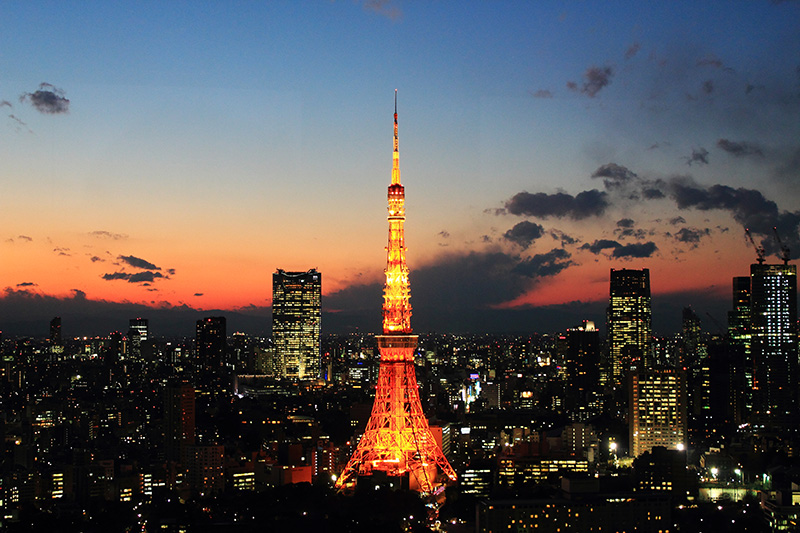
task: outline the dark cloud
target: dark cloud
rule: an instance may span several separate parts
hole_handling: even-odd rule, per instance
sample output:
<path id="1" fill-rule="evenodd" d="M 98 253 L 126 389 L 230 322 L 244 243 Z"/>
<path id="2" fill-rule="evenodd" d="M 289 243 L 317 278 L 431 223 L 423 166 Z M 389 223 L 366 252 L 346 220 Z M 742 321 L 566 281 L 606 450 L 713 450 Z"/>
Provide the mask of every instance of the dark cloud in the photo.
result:
<path id="1" fill-rule="evenodd" d="M 53 252 L 57 253 L 57 255 L 62 256 L 71 256 L 69 248 L 65 248 L 57 247 L 53 249 Z"/>
<path id="2" fill-rule="evenodd" d="M 779 210 L 776 203 L 764 197 L 761 191 L 718 184 L 707 187 L 700 186 L 688 178 L 675 178 L 668 183 L 671 198 L 675 201 L 679 209 L 696 209 L 702 211 L 718 209 L 728 211 L 736 221 L 756 235 L 763 237 L 762 244 L 769 253 L 777 252 L 777 246 L 773 238 L 773 227 L 777 227 L 785 238 L 786 243 L 792 251 L 792 258 L 797 258 L 800 253 L 800 211 L 791 212 Z"/>
<path id="3" fill-rule="evenodd" d="M 8 101 L 7 100 L 4 100 L 0 101 L 0 107 L 2 107 L 6 106 L 10 108 L 13 108 L 12 104 Z"/>
<path id="4" fill-rule="evenodd" d="M 19 287 L 23 287 L 38 286 L 38 284 L 31 282 L 21 282 L 23 283 L 19 283 L 15 286 Z"/>
<path id="5" fill-rule="evenodd" d="M 674 234 L 676 240 L 683 243 L 694 244 L 698 244 L 703 236 L 706 236 L 710 234 L 710 229 L 706 228 L 705 229 L 691 228 L 683 228 Z"/>
<path id="6" fill-rule="evenodd" d="M 647 258 L 652 256 L 658 249 L 655 243 L 651 241 L 646 243 L 634 243 L 620 246 L 614 249 L 612 253 L 612 258 Z"/>
<path id="7" fill-rule="evenodd" d="M 196 297 L 200 297 L 204 296 L 204 293 L 194 293 L 195 298 Z"/>
<path id="8" fill-rule="evenodd" d="M 552 217 L 580 220 L 588 217 L 602 215 L 608 206 L 607 193 L 593 189 L 588 191 L 584 191 L 575 196 L 562 192 L 553 194 L 520 192 L 505 203 L 505 211 L 511 214 L 543 218 Z"/>
<path id="9" fill-rule="evenodd" d="M 624 55 L 625 59 L 630 59 L 634 57 L 638 52 L 641 48 L 641 44 L 639 42 L 635 42 L 629 46 Z"/>
<path id="10" fill-rule="evenodd" d="M 737 157 L 748 156 L 753 156 L 764 157 L 763 151 L 757 146 L 751 143 L 745 142 L 736 142 L 722 138 L 717 141 L 717 146 L 723 150 Z"/>
<path id="11" fill-rule="evenodd" d="M 577 83 L 571 81 L 566 84 L 569 89 L 578 91 L 592 98 L 596 96 L 598 92 L 609 84 L 614 73 L 613 68 L 609 66 L 599 67 L 593 66 L 588 68 L 584 75 L 584 83 L 579 87 Z"/>
<path id="12" fill-rule="evenodd" d="M 527 277 L 533 278 L 537 278 L 554 276 L 570 266 L 574 264 L 570 259 L 572 255 L 563 249 L 559 248 L 543 254 L 538 254 L 528 258 L 524 259 L 514 268 L 512 272 L 521 274 Z"/>
<path id="13" fill-rule="evenodd" d="M 691 155 L 684 158 L 689 166 L 695 163 L 705 165 L 709 164 L 709 152 L 703 148 L 693 149 Z"/>
<path id="14" fill-rule="evenodd" d="M 23 235 L 18 235 L 18 239 L 30 242 L 34 240 L 29 236 Z"/>
<path id="15" fill-rule="evenodd" d="M 164 275 L 159 272 L 144 271 L 136 273 L 117 272 L 104 274 L 101 278 L 107 281 L 124 280 L 130 283 L 144 283 L 146 284 L 151 283 L 158 278 L 164 278 Z"/>
<path id="16" fill-rule="evenodd" d="M 578 240 L 570 236 L 559 230 L 551 230 L 550 233 L 551 237 L 555 240 L 561 241 L 562 245 L 566 245 L 577 244 Z"/>
<path id="17" fill-rule="evenodd" d="M 686 220 L 682 216 L 678 216 L 673 218 L 668 221 L 672 225 L 685 224 Z"/>
<path id="18" fill-rule="evenodd" d="M 177 271 L 173 268 L 169 268 L 171 269 L 167 269 L 168 276 L 169 275 L 174 275 L 176 272 Z"/>
<path id="19" fill-rule="evenodd" d="M 593 254 L 598 255 L 604 250 L 611 249 L 617 249 L 623 246 L 618 242 L 613 240 L 603 239 L 599 240 L 595 240 L 592 244 L 586 243 L 579 248 L 587 250 Z"/>
<path id="20" fill-rule="evenodd" d="M 638 180 L 637 174 L 623 166 L 612 162 L 601 166 L 591 174 L 591 178 L 602 178 L 605 188 L 609 190 L 616 188 L 621 188 L 629 184 Z"/>
<path id="21" fill-rule="evenodd" d="M 90 236 L 100 238 L 105 238 L 115 240 L 124 240 L 128 238 L 128 235 L 124 234 L 113 233 L 108 231 L 102 230 L 96 230 L 98 231 L 93 231 L 89 233 Z"/>
<path id="22" fill-rule="evenodd" d="M 444 230 L 443 230 L 439 232 L 438 235 L 445 239 L 449 238 L 450 237 L 450 233 L 448 231 Z"/>
<path id="23" fill-rule="evenodd" d="M 552 92 L 548 90 L 541 89 L 532 93 L 533 98 L 552 98 L 553 96 Z"/>
<path id="24" fill-rule="evenodd" d="M 660 189 L 651 187 L 646 187 L 641 190 L 643 198 L 650 200 L 654 200 L 664 198 L 666 195 Z"/>
<path id="25" fill-rule="evenodd" d="M 63 114 L 68 113 L 70 101 L 64 95 L 64 91 L 48 83 L 41 83 L 38 90 L 32 93 L 24 93 L 20 98 L 20 102 L 28 102 L 36 109 L 40 112 L 46 114 Z"/>
<path id="26" fill-rule="evenodd" d="M 632 219 L 628 218 L 624 218 L 616 222 L 617 227 L 622 228 L 632 228 L 636 222 Z"/>
<path id="27" fill-rule="evenodd" d="M 25 122 L 13 114 L 9 114 L 8 117 L 15 121 L 18 127 L 18 132 L 21 128 L 25 128 L 27 131 L 32 133 L 32 131 Z"/>
<path id="28" fill-rule="evenodd" d="M 517 244 L 524 249 L 526 249 L 536 240 L 542 237 L 544 233 L 544 229 L 543 226 L 529 221 L 522 221 L 517 224 L 511 229 L 504 234 L 504 238 L 507 240 Z"/>
<path id="29" fill-rule="evenodd" d="M 701 87 L 703 92 L 706 94 L 711 94 L 714 90 L 714 84 L 712 80 L 707 80 L 705 81 L 704 81 Z"/>
<path id="30" fill-rule="evenodd" d="M 119 255 L 118 259 L 132 267 L 147 270 L 161 270 L 161 268 L 143 259 L 133 256 L 125 256 Z"/>
<path id="31" fill-rule="evenodd" d="M 94 263 L 97 262 L 105 262 L 105 260 L 97 256 L 91 256 L 90 261 Z"/>

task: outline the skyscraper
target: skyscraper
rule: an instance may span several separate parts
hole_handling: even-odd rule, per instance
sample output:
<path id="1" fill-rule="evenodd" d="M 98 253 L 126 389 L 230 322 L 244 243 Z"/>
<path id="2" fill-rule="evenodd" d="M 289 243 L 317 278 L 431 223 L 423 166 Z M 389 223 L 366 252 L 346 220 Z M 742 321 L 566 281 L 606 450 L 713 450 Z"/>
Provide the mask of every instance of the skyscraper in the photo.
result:
<path id="1" fill-rule="evenodd" d="M 225 317 L 207 317 L 196 321 L 196 333 L 197 367 L 201 369 L 206 376 L 213 377 L 219 374 L 224 362 L 227 349 L 227 344 L 226 321 Z"/>
<path id="2" fill-rule="evenodd" d="M 787 424 L 796 416 L 796 382 L 798 362 L 797 329 L 797 274 L 795 265 L 758 264 L 751 264 L 751 298 L 750 315 L 751 353 L 754 364 L 753 399 L 754 420 L 758 423 L 770 426 L 779 426 Z"/>
<path id="3" fill-rule="evenodd" d="M 661 446 L 671 449 L 684 449 L 687 442 L 687 402 L 686 377 L 684 372 L 670 369 L 662 370 L 638 370 L 630 374 L 629 404 L 630 456 L 636 457 L 655 446 Z"/>
<path id="4" fill-rule="evenodd" d="M 566 373 L 566 408 L 580 419 L 586 419 L 591 414 L 596 414 L 592 408 L 597 401 L 596 395 L 600 380 L 600 351 L 599 332 L 592 321 L 584 321 L 582 326 L 567 330 L 566 339 L 567 344 L 565 361 Z"/>
<path id="5" fill-rule="evenodd" d="M 278 360 L 280 375 L 285 378 L 301 380 L 308 379 L 316 379 L 320 377 L 321 286 L 321 274 L 315 268 L 304 272 L 289 272 L 279 269 L 273 275 L 272 330 L 276 356 Z"/>
<path id="6" fill-rule="evenodd" d="M 651 337 L 651 303 L 649 269 L 636 270 L 626 269 L 618 270 L 610 269 L 610 301 L 607 313 L 607 325 L 612 384 L 621 385 L 625 374 L 633 364 L 642 365 L 648 356 Z"/>
<path id="7" fill-rule="evenodd" d="M 181 457 L 181 447 L 195 444 L 195 390 L 188 382 L 175 382 L 167 385 L 164 390 L 164 411 L 163 428 L 165 451 L 165 460 L 170 461 L 179 461 Z"/>
<path id="8" fill-rule="evenodd" d="M 417 345 L 417 335 L 412 335 L 409 273 L 405 258 L 404 230 L 405 214 L 405 192 L 400 180 L 397 112 L 395 91 L 394 145 L 391 181 L 388 191 L 388 210 L 389 232 L 383 306 L 383 334 L 376 337 L 381 358 L 373 408 L 365 430 L 353 455 L 336 482 L 338 489 L 354 489 L 358 476 L 369 476 L 379 473 L 401 479 L 408 478 L 409 487 L 426 495 L 433 495 L 442 490 L 446 480 L 455 481 L 456 475 L 435 439 L 421 405 L 414 364 L 414 355 Z M 436 498 L 429 502 L 435 508 Z"/>

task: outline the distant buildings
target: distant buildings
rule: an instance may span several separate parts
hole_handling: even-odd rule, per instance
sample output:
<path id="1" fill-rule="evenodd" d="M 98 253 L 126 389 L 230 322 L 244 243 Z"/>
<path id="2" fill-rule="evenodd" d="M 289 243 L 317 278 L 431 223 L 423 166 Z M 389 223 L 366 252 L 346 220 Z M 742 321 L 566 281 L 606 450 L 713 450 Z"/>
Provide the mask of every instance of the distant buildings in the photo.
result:
<path id="1" fill-rule="evenodd" d="M 651 302 L 649 269 L 636 270 L 626 269 L 618 270 L 610 269 L 610 299 L 607 315 L 607 328 L 611 371 L 610 380 L 615 385 L 621 385 L 625 374 L 633 364 L 637 363 L 641 365 L 647 357 L 652 334 L 651 325 Z"/>
<path id="2" fill-rule="evenodd" d="M 195 444 L 195 391 L 193 386 L 186 382 L 168 384 L 164 390 L 164 419 L 163 424 L 165 459 L 169 461 L 179 461 L 181 457 L 181 447 Z"/>
<path id="3" fill-rule="evenodd" d="M 273 275 L 273 305 L 272 309 L 273 319 L 272 325 L 274 345 L 280 376 L 285 378 L 301 380 L 319 378 L 320 374 L 321 283 L 321 273 L 314 269 L 303 272 L 289 272 L 279 269 Z"/>
<path id="4" fill-rule="evenodd" d="M 629 408 L 630 454 L 634 458 L 656 446 L 662 446 L 668 449 L 684 449 L 687 443 L 687 403 L 686 376 L 684 372 L 670 369 L 658 370 L 642 370 L 631 372 L 629 390 Z"/>
<path id="5" fill-rule="evenodd" d="M 567 330 L 566 337 L 566 351 L 565 362 L 567 383 L 569 384 L 565 400 L 566 408 L 580 419 L 586 419 L 591 414 L 597 414 L 591 408 L 597 403 L 597 395 L 599 391 L 600 371 L 600 341 L 599 332 L 592 321 L 584 321 L 582 326 Z"/>
<path id="6" fill-rule="evenodd" d="M 764 425 L 786 425 L 796 416 L 796 382 L 798 361 L 797 314 L 797 273 L 795 265 L 758 264 L 751 264 L 750 334 L 751 353 L 754 364 L 753 397 L 754 421 Z"/>

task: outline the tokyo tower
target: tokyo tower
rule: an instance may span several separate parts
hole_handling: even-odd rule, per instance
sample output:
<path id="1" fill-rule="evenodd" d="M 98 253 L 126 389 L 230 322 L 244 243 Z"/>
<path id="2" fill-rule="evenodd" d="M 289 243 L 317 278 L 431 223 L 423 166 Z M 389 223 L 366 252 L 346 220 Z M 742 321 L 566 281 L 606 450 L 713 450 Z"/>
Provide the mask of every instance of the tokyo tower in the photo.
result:
<path id="1" fill-rule="evenodd" d="M 381 359 L 374 403 L 366 429 L 353 455 L 336 482 L 336 488 L 342 490 L 354 489 L 358 476 L 368 476 L 380 471 L 389 476 L 409 476 L 409 488 L 423 494 L 432 494 L 449 480 L 456 481 L 456 475 L 433 436 L 421 406 L 414 365 L 414 355 L 418 337 L 412 334 L 411 323 L 410 287 L 405 256 L 404 231 L 405 212 L 404 205 L 404 188 L 400 181 L 397 110 L 397 91 L 395 91 L 394 144 L 391 184 L 388 188 L 388 216 L 389 228 L 383 310 L 383 334 L 376 337 Z"/>

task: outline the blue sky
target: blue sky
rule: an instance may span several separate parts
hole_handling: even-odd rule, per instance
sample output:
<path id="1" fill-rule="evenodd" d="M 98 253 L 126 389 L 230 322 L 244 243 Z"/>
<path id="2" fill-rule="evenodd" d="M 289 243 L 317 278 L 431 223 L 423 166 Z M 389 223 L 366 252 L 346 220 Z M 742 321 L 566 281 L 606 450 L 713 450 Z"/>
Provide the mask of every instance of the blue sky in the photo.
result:
<path id="1" fill-rule="evenodd" d="M 58 302 L 66 315 L 77 296 L 91 302 L 203 311 L 257 309 L 268 319 L 271 271 L 321 269 L 328 308 L 340 317 L 375 314 L 359 327 L 378 327 L 385 227 L 385 191 L 390 171 L 392 97 L 399 90 L 401 170 L 408 197 L 407 236 L 417 328 L 463 330 L 493 313 L 567 312 L 564 322 L 603 312 L 609 268 L 650 268 L 654 295 L 671 302 L 670 318 L 682 304 L 709 308 L 722 321 L 732 276 L 746 274 L 754 254 L 743 239 L 743 225 L 756 223 L 756 238 L 776 248 L 768 229 L 777 224 L 793 250 L 800 251 L 797 174 L 800 167 L 800 2 L 492 2 L 310 1 L 306 2 L 0 2 L 0 115 L 0 244 L 3 248 L 0 285 L 6 289 L 0 327 L 12 332 L 20 302 Z M 515 196 L 526 191 L 553 207 L 560 192 L 572 197 L 595 190 L 602 205 L 595 212 L 546 211 Z M 435 279 L 450 298 L 421 291 Z M 123 260 L 138 257 L 158 269 L 143 269 Z M 454 297 L 471 282 L 473 298 Z M 541 322 L 541 328 L 564 328 L 575 324 Z M 674 319 L 654 317 L 668 328 Z"/>

